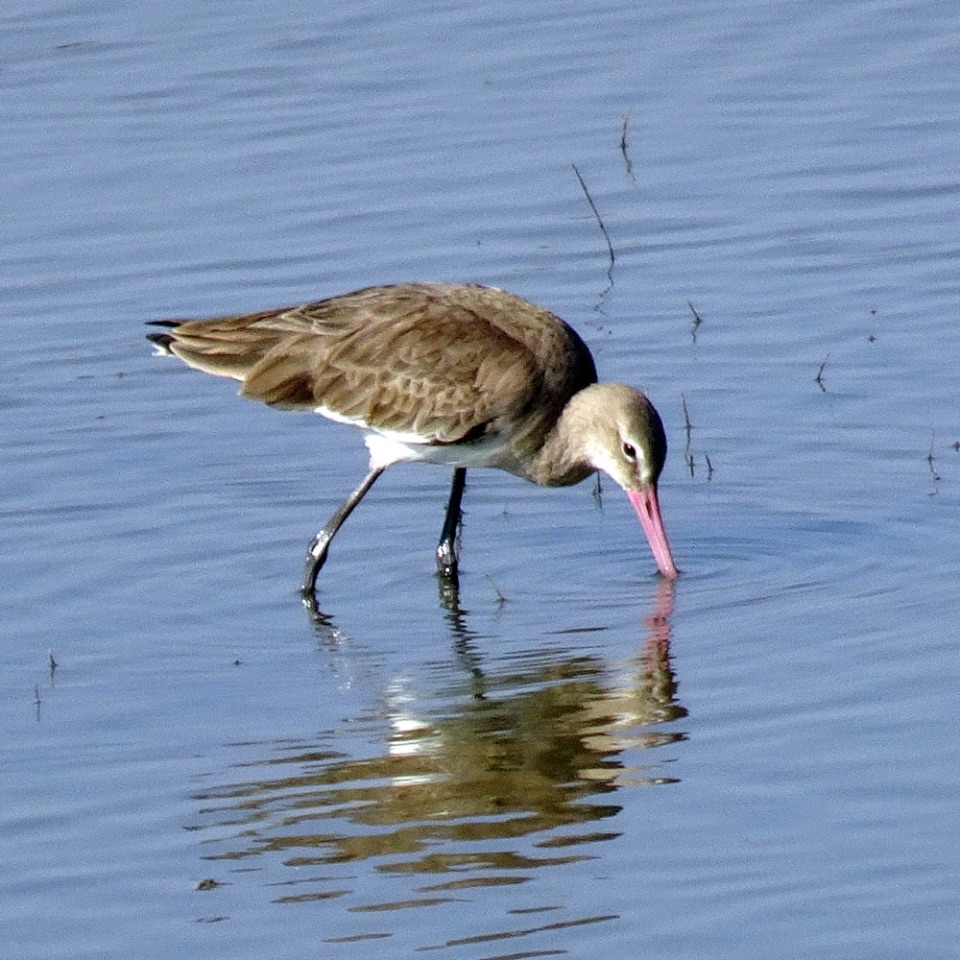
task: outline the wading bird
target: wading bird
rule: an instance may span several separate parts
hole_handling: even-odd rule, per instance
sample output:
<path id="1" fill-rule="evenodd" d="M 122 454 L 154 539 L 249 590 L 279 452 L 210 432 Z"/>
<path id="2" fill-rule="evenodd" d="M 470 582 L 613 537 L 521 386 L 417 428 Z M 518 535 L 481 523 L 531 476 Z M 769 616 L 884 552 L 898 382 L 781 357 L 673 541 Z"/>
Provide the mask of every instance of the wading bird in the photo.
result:
<path id="1" fill-rule="evenodd" d="M 638 516 L 662 576 L 675 579 L 677 571 L 663 527 L 656 488 L 668 447 L 661 419 L 650 401 L 636 389 L 619 383 L 598 383 L 593 357 L 577 332 L 552 313 L 503 290 L 472 284 L 413 283 L 372 287 L 302 306 L 208 320 L 156 321 L 166 331 L 148 336 L 159 349 L 204 372 L 241 381 L 240 395 L 280 408 L 306 409 L 365 430 L 370 459 L 368 473 L 315 537 L 309 548 L 302 588 L 310 596 L 334 535 L 384 470 L 397 462 L 421 461 L 453 467 L 453 481 L 437 553 L 440 574 L 457 577 L 456 536 L 467 469 L 493 466 L 545 486 L 570 486 L 602 469 L 625 491 Z"/>

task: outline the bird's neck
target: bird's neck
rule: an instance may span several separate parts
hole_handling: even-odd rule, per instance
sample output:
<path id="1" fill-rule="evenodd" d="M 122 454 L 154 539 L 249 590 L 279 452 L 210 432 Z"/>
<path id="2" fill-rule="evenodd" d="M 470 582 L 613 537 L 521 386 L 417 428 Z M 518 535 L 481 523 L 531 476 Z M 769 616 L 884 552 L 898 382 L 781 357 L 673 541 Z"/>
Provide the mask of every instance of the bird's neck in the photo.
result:
<path id="1" fill-rule="evenodd" d="M 590 461 L 587 443 L 591 430 L 592 404 L 590 396 L 591 387 L 587 387 L 570 398 L 543 438 L 538 450 L 527 461 L 526 474 L 528 478 L 539 485 L 550 486 L 566 486 L 579 483 L 597 470 Z"/>

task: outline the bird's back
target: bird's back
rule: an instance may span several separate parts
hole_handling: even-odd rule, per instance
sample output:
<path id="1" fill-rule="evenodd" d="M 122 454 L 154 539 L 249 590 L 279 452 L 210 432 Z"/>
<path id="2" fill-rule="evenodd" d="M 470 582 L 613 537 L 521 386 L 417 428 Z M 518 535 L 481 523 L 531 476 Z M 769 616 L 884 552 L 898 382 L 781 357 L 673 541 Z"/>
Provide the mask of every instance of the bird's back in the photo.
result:
<path id="1" fill-rule="evenodd" d="M 199 370 L 243 381 L 241 395 L 277 406 L 310 409 L 378 431 L 419 437 L 425 443 L 464 442 L 494 431 L 509 430 L 521 456 L 526 445 L 536 444 L 572 395 L 597 379 L 590 351 L 573 329 L 548 311 L 503 290 L 471 284 L 404 284 L 368 288 L 298 307 L 203 321 L 169 322 L 170 332 L 150 336 L 157 344 Z"/>

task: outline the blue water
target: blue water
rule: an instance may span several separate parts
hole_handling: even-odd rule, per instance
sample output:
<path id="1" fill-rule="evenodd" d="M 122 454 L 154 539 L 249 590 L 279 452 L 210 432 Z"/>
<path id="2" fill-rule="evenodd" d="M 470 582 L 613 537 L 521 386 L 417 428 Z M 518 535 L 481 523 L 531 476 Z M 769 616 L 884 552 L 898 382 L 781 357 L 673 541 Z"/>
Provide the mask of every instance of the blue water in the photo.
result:
<path id="1" fill-rule="evenodd" d="M 311 3 L 129 5 L 33 1 L 0 12 L 0 599 L 0 856 L 5 880 L 0 917 L 7 952 L 21 958 L 405 956 L 436 951 L 451 957 L 955 958 L 958 913 L 958 580 L 960 223 L 955 155 L 960 136 L 957 10 L 954 2 L 702 3 L 355 4 L 333 11 Z M 432 561 L 449 478 L 416 465 L 389 471 L 343 530 L 322 573 L 318 615 L 305 612 L 295 591 L 307 540 L 365 470 L 364 447 L 351 429 L 237 400 L 233 386 L 150 356 L 143 321 L 282 306 L 375 283 L 412 279 L 474 280 L 504 286 L 561 314 L 589 341 L 603 376 L 641 385 L 661 409 L 672 445 L 660 498 L 682 576 L 673 589 L 660 581 L 630 506 L 612 484 L 544 491 L 505 475 L 474 473 L 467 491 L 460 597 L 439 592 Z M 577 164 L 609 236 L 615 260 L 572 168 Z"/>

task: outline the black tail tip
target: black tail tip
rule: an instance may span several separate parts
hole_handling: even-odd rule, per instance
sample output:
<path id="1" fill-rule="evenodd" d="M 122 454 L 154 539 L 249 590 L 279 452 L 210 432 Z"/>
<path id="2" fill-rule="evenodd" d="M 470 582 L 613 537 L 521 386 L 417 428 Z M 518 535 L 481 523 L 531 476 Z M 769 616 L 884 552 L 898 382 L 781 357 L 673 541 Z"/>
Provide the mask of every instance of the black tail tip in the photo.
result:
<path id="1" fill-rule="evenodd" d="M 146 338 L 157 346 L 164 352 L 169 353 L 170 347 L 174 340 L 174 337 L 168 333 L 147 333 Z M 159 321 L 149 321 L 147 325 L 174 329 L 180 325 L 182 321 L 172 320 L 161 320 Z"/>
<path id="2" fill-rule="evenodd" d="M 145 335 L 147 339 L 159 348 L 160 352 L 167 353 L 171 352 L 170 347 L 174 339 L 170 334 L 160 333 L 152 333 Z"/>

